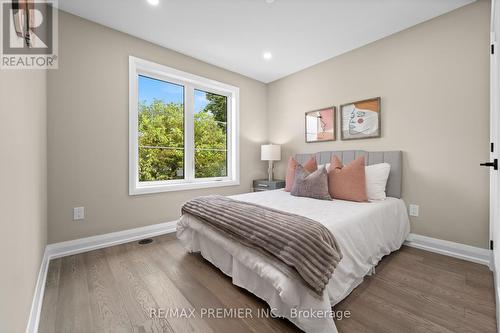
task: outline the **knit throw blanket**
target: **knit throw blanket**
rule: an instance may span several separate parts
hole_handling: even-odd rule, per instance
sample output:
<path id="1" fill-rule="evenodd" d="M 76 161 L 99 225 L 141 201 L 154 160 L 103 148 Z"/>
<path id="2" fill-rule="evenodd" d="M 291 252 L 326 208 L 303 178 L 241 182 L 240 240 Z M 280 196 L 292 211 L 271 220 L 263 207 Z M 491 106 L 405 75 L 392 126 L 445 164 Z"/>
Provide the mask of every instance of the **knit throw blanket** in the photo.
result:
<path id="1" fill-rule="evenodd" d="M 311 219 L 298 215 L 277 210 L 251 203 L 239 201 L 222 196 L 212 195 L 193 199 L 184 204 L 182 208 L 182 214 L 188 213 L 194 216 L 204 223 L 233 240 L 258 251 L 266 257 L 270 259 L 277 268 L 289 277 L 297 277 L 316 297 L 321 298 L 331 276 L 342 258 L 342 253 L 332 233 L 320 223 Z"/>

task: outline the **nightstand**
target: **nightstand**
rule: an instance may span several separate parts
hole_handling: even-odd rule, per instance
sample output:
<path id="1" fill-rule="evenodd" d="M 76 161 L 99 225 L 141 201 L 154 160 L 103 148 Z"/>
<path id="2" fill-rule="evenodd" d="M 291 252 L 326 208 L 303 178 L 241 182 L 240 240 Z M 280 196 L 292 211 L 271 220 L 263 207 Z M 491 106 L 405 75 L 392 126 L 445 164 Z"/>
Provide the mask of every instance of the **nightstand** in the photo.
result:
<path id="1" fill-rule="evenodd" d="M 278 189 L 285 188 L 285 180 L 274 180 L 270 181 L 266 179 L 261 179 L 263 180 L 254 180 L 253 183 L 253 190 L 254 192 L 261 191 L 273 190 Z"/>

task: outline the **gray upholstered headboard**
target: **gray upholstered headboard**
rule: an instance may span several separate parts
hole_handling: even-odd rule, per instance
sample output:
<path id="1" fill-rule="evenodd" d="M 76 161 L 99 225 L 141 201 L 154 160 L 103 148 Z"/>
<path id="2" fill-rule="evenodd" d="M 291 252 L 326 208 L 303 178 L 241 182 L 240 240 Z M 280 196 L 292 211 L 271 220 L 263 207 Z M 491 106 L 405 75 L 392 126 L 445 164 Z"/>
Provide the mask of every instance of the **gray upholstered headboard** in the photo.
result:
<path id="1" fill-rule="evenodd" d="M 331 156 L 334 154 L 340 158 L 344 164 L 346 164 L 352 161 L 357 157 L 361 155 L 365 156 L 366 165 L 370 165 L 385 162 L 391 165 L 391 168 L 386 188 L 386 195 L 392 197 L 401 198 L 402 186 L 402 151 L 385 151 L 371 152 L 355 150 L 346 150 L 344 151 L 325 151 L 316 153 L 316 159 L 318 164 L 323 164 L 330 163 Z M 299 163 L 303 163 L 307 161 L 312 154 L 297 154 L 296 158 Z"/>

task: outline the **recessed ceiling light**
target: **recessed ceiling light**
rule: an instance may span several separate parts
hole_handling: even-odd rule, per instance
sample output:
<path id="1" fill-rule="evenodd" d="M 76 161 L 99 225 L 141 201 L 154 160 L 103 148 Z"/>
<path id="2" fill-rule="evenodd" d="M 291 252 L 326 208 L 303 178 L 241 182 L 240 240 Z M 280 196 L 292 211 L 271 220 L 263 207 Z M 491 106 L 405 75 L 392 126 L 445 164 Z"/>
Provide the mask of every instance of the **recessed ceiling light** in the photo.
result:
<path id="1" fill-rule="evenodd" d="M 267 4 L 268 2 L 269 4 L 274 2 L 276 0 L 266 0 Z"/>
<path id="2" fill-rule="evenodd" d="M 159 4 L 159 0 L 147 0 L 147 2 L 151 5 L 155 6 Z"/>
<path id="3" fill-rule="evenodd" d="M 269 52 L 264 52 L 262 55 L 263 59 L 268 60 L 272 59 L 272 54 Z"/>

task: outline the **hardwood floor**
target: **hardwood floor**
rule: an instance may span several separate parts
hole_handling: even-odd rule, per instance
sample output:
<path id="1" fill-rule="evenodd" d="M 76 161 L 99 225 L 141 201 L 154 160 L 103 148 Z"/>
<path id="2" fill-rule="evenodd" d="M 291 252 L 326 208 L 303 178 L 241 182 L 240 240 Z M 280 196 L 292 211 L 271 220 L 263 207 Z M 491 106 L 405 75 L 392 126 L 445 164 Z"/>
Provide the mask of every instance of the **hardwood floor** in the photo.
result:
<path id="1" fill-rule="evenodd" d="M 39 332 L 265 332 L 300 332 L 295 326 L 286 320 L 269 318 L 217 319 L 200 314 L 205 309 L 212 308 L 229 309 L 251 309 L 254 314 L 267 308 L 266 303 L 242 289 L 232 285 L 231 280 L 199 255 L 187 254 L 173 235 L 157 236 L 152 244 L 146 245 L 130 243 L 62 258 L 51 261 L 48 273 L 40 323 Z M 384 258 L 377 267 L 375 276 L 369 277 L 343 301 L 335 307 L 335 311 L 350 311 L 351 317 L 336 321 L 339 332 L 496 332 L 493 280 L 490 270 L 484 266 L 407 247 Z M 150 309 L 185 309 L 177 316 L 162 314 L 155 319 L 150 317 Z"/>

